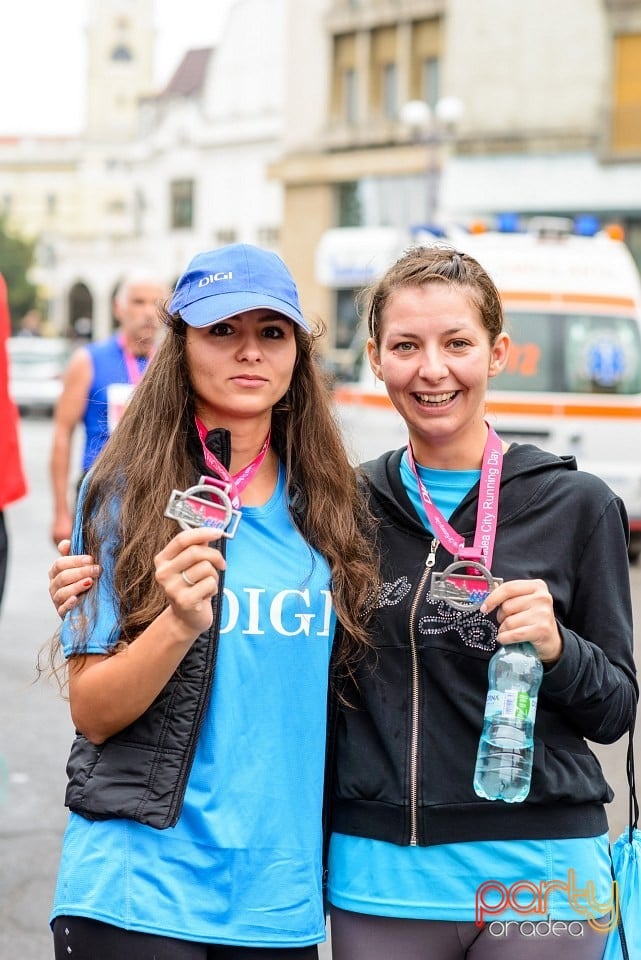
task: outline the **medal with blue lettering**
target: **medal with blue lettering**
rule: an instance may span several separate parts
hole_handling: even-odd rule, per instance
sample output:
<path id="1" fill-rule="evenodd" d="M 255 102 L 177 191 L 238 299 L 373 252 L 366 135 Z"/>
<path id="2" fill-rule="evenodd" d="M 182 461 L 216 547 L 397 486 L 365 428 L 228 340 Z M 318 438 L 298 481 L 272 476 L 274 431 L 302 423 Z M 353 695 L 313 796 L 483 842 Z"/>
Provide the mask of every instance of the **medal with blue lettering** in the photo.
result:
<path id="1" fill-rule="evenodd" d="M 420 496 L 430 525 L 438 539 L 454 557 L 454 561 L 443 572 L 432 572 L 430 592 L 434 599 L 442 600 L 455 610 L 465 612 L 479 609 L 490 591 L 502 583 L 502 579 L 494 577 L 490 570 L 497 524 L 499 491 L 503 459 L 502 441 L 488 423 L 488 435 L 483 454 L 476 527 L 473 547 L 466 547 L 463 539 L 451 526 L 433 502 L 425 485 L 418 474 L 410 442 L 407 449 L 408 463 L 417 480 Z"/>
<path id="2" fill-rule="evenodd" d="M 480 561 L 471 559 L 460 559 L 457 554 L 456 560 L 442 572 L 436 572 L 432 574 L 430 591 L 433 598 L 443 600 L 454 609 L 465 612 L 479 609 L 490 591 L 503 582 L 501 578 L 493 577 L 489 569 L 483 565 Z"/>
<path id="3" fill-rule="evenodd" d="M 242 513 L 233 507 L 229 494 L 230 486 L 222 481 L 202 475 L 197 484 L 184 491 L 174 489 L 170 496 L 164 515 L 169 518 L 176 520 L 182 529 L 187 529 L 206 526 L 220 532 L 225 537 L 233 539 Z"/>

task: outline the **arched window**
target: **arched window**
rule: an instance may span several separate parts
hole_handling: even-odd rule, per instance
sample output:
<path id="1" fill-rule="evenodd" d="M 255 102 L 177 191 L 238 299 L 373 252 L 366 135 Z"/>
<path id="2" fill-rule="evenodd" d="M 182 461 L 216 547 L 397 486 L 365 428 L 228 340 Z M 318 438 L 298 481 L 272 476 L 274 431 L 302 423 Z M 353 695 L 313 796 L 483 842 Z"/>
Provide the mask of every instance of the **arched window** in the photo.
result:
<path id="1" fill-rule="evenodd" d="M 93 298 L 86 284 L 82 282 L 77 282 L 70 288 L 68 299 L 68 310 L 69 328 L 73 335 L 91 339 L 93 331 Z"/>
<path id="2" fill-rule="evenodd" d="M 129 62 L 133 59 L 133 55 L 129 47 L 124 44 L 120 43 L 113 48 L 111 54 L 111 61 Z"/>

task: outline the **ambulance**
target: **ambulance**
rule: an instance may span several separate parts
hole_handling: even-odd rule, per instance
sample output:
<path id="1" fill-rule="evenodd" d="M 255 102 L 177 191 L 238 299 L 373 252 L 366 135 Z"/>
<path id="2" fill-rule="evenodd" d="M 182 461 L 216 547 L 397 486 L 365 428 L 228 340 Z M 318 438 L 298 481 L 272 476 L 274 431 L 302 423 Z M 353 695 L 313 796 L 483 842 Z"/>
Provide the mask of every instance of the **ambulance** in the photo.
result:
<path id="1" fill-rule="evenodd" d="M 630 558 L 635 561 L 641 553 L 641 284 L 639 272 L 618 227 L 586 235 L 584 224 L 578 233 L 572 220 L 536 216 L 519 232 L 452 228 L 440 240 L 474 256 L 489 271 L 501 293 L 511 345 L 506 371 L 490 381 L 486 415 L 501 436 L 508 441 L 531 442 L 554 453 L 575 455 L 579 468 L 601 476 L 625 503 L 631 526 Z M 358 381 L 337 385 L 334 396 L 337 414 L 354 461 L 365 460 L 408 442 L 406 428 L 364 359 Z M 435 238 L 423 236 L 418 242 L 434 242 Z"/>

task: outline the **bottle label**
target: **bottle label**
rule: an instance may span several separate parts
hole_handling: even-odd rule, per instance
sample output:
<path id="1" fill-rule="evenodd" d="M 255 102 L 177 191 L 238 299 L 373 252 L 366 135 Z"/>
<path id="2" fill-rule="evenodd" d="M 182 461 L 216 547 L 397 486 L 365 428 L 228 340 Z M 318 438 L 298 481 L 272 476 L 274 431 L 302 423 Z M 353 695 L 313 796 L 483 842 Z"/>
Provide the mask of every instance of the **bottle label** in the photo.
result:
<path id="1" fill-rule="evenodd" d="M 513 688 L 502 691 L 488 691 L 485 714 L 489 717 L 499 717 L 509 720 L 534 721 L 536 713 L 537 697 L 532 697 L 527 691 L 517 688 Z"/>

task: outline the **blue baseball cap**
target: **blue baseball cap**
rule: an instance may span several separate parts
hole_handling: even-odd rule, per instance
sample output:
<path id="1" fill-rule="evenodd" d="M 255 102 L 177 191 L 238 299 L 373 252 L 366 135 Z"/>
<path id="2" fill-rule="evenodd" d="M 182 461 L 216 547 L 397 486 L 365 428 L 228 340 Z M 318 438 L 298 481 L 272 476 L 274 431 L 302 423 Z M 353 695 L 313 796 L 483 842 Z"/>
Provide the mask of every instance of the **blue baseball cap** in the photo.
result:
<path id="1" fill-rule="evenodd" d="M 170 314 L 178 313 L 188 325 L 198 328 L 207 327 L 248 310 L 263 308 L 271 309 L 285 316 L 309 333 L 311 329 L 302 314 L 295 282 L 283 260 L 276 254 L 248 244 L 233 244 L 200 253 L 193 258 L 177 283 L 169 307 Z"/>

